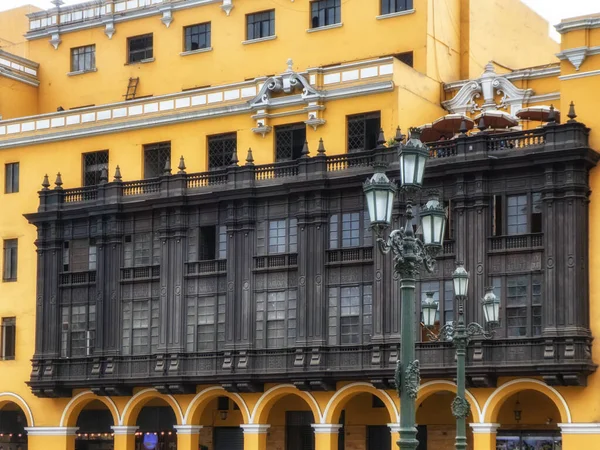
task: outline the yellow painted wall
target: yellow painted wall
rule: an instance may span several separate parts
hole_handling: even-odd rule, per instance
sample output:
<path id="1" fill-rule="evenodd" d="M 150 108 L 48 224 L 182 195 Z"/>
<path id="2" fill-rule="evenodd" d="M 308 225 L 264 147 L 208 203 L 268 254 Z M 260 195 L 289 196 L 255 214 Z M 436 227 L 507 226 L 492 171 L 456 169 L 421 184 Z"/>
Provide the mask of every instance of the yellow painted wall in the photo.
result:
<path id="1" fill-rule="evenodd" d="M 41 9 L 32 5 L 26 5 L 20 7 L 0 12 L 0 49 L 7 51 L 21 57 L 29 58 L 28 52 L 29 48 L 23 35 L 29 30 L 29 20 L 25 15 L 34 12 L 41 11 Z"/>
<path id="2" fill-rule="evenodd" d="M 38 88 L 16 80 L 0 75 L 0 115 L 4 120 L 37 114 Z"/>

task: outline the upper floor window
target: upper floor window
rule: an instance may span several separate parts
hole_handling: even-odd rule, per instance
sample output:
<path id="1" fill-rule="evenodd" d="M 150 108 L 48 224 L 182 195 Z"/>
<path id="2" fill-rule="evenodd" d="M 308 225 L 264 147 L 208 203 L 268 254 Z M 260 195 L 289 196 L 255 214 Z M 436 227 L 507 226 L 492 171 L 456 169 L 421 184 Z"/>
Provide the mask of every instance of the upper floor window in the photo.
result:
<path id="1" fill-rule="evenodd" d="M 1 348 L 2 352 L 1 357 L 4 360 L 14 360 L 16 353 L 16 317 L 10 317 L 8 318 L 2 318 L 2 322 L 1 339 L 2 337 Z"/>
<path id="2" fill-rule="evenodd" d="M 492 285 L 494 289 L 494 294 L 501 300 L 501 326 L 500 331 L 505 332 L 507 337 L 517 337 L 538 336 L 542 335 L 542 310 L 543 278 L 541 274 L 535 273 L 492 278 Z"/>
<path id="3" fill-rule="evenodd" d="M 160 240 L 157 234 L 150 232 L 142 232 L 124 236 L 124 267 L 127 268 L 160 264 L 161 250 Z"/>
<path id="4" fill-rule="evenodd" d="M 275 10 L 270 10 L 246 15 L 247 25 L 247 30 L 246 39 L 250 40 L 263 38 L 275 35 Z"/>
<path id="5" fill-rule="evenodd" d="M 269 221 L 268 236 L 268 253 L 272 254 L 277 253 L 293 253 L 297 252 L 297 219 L 293 218 L 288 220 L 284 219 L 278 220 L 273 220 Z"/>
<path id="6" fill-rule="evenodd" d="M 311 27 L 314 28 L 337 24 L 341 22 L 341 0 L 317 0 L 311 2 Z"/>
<path id="7" fill-rule="evenodd" d="M 104 151 L 101 151 L 85 153 L 82 155 L 83 171 L 83 186 L 90 186 L 99 184 L 103 169 L 106 169 L 108 174 L 108 169 L 109 155 L 108 150 Z"/>
<path id="8" fill-rule="evenodd" d="M 95 335 L 96 315 L 96 306 L 92 304 L 88 305 L 75 305 L 62 307 L 61 357 L 73 357 L 90 356 L 93 352 Z"/>
<path id="9" fill-rule="evenodd" d="M 381 13 L 382 15 L 395 13 L 409 10 L 413 9 L 413 0 L 381 0 Z"/>
<path id="10" fill-rule="evenodd" d="M 208 136 L 208 166 L 209 170 L 212 170 L 224 168 L 231 164 L 232 158 L 237 146 L 237 133 L 230 133 Z"/>
<path id="11" fill-rule="evenodd" d="M 128 38 L 128 62 L 132 63 L 144 61 L 153 58 L 153 34 L 150 33 L 145 35 L 137 36 Z"/>
<path id="12" fill-rule="evenodd" d="M 303 123 L 299 123 L 295 124 L 285 125 L 275 127 L 276 148 L 276 161 L 281 161 L 294 160 L 300 158 L 304 144 L 306 140 L 306 125 Z"/>
<path id="13" fill-rule="evenodd" d="M 168 160 L 170 160 L 171 154 L 171 142 L 163 142 L 152 144 L 144 145 L 144 178 L 154 178 L 163 175 L 165 166 Z"/>
<path id="14" fill-rule="evenodd" d="M 5 193 L 15 193 L 19 192 L 19 162 L 9 163 L 5 165 Z"/>
<path id="15" fill-rule="evenodd" d="M 507 235 L 514 235 L 530 233 L 542 233 L 542 210 L 541 193 L 532 193 L 530 194 L 509 195 L 505 197 L 498 195 L 493 196 L 492 201 L 492 235 L 496 236 Z"/>
<path id="16" fill-rule="evenodd" d="M 209 48 L 211 47 L 211 22 L 184 27 L 184 36 L 185 40 L 184 45 L 184 49 L 186 52 Z"/>
<path id="17" fill-rule="evenodd" d="M 329 288 L 328 295 L 328 336 L 330 345 L 342 344 L 357 344 L 370 342 L 372 331 L 372 284 L 366 284 L 364 285 L 333 287 Z"/>
<path id="18" fill-rule="evenodd" d="M 199 228 L 199 249 L 198 260 L 202 261 L 220 259 L 226 259 L 226 226 L 205 226 Z"/>
<path id="19" fill-rule="evenodd" d="M 215 343 L 220 345 L 224 343 L 225 308 L 226 294 L 218 294 L 220 295 L 203 296 L 195 298 L 189 298 L 187 305 L 187 338 L 186 347 L 188 352 L 199 351 L 204 351 L 217 349 Z"/>
<path id="20" fill-rule="evenodd" d="M 65 241 L 63 244 L 63 272 L 75 272 L 96 270 L 97 249 L 95 239 L 91 238 L 92 239 L 76 239 L 69 241 Z"/>
<path id="21" fill-rule="evenodd" d="M 352 213 L 334 214 L 330 215 L 329 228 L 329 249 L 347 248 L 372 245 L 372 235 L 369 218 L 367 212 L 350 212 Z"/>
<path id="22" fill-rule="evenodd" d="M 380 111 L 349 116 L 347 118 L 347 146 L 348 152 L 355 152 L 373 149 L 377 146 L 377 141 L 381 125 Z"/>
<path id="23" fill-rule="evenodd" d="M 18 246 L 18 239 L 5 239 L 4 242 L 4 253 L 3 258 L 4 262 L 3 273 L 3 281 L 16 281 L 17 279 Z"/>
<path id="24" fill-rule="evenodd" d="M 71 49 L 71 72 L 80 72 L 91 71 L 96 69 L 95 53 L 95 45 L 86 46 L 74 48 Z"/>
<path id="25" fill-rule="evenodd" d="M 263 341 L 266 348 L 280 348 L 293 345 L 296 338 L 297 289 L 288 289 L 268 292 L 258 292 L 255 294 L 256 316 L 256 338 L 258 342 Z"/>

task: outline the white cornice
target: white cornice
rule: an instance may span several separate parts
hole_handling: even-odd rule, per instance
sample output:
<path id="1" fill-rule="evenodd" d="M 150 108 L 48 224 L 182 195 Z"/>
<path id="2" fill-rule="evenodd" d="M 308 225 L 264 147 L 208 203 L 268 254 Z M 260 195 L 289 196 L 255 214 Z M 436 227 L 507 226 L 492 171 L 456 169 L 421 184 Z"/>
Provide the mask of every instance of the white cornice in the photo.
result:
<path id="1" fill-rule="evenodd" d="M 499 75 L 511 81 L 534 79 L 556 76 L 560 75 L 560 66 L 558 64 L 539 68 L 532 68 L 519 70 L 509 73 Z M 444 84 L 444 91 L 450 91 L 458 89 L 473 80 L 466 79 L 468 80 L 461 80 L 454 82 Z"/>
<path id="2" fill-rule="evenodd" d="M 560 99 L 560 92 L 551 92 L 553 93 L 542 94 L 529 97 L 528 102 L 526 103 L 530 104 L 531 103 L 546 102 Z"/>
<path id="3" fill-rule="evenodd" d="M 138 428 L 137 426 L 111 426 L 112 431 L 113 430 L 114 435 L 134 435 Z"/>
<path id="4" fill-rule="evenodd" d="M 555 24 L 555 29 L 561 34 L 576 30 L 587 29 L 600 28 L 600 17 L 588 17 L 584 18 L 576 19 L 568 21 L 564 21 L 556 25 Z"/>
<path id="5" fill-rule="evenodd" d="M 14 71 L 6 69 L 0 66 L 0 76 L 2 76 L 30 85 L 34 87 L 38 87 L 40 83 L 39 82 Z"/>
<path id="6" fill-rule="evenodd" d="M 174 427 L 177 432 L 177 434 L 186 435 L 192 435 L 199 434 L 200 430 L 204 427 L 200 425 L 175 425 Z"/>
<path id="7" fill-rule="evenodd" d="M 270 427 L 270 425 L 268 424 L 243 424 L 239 426 L 243 429 L 243 434 L 267 434 Z"/>
<path id="8" fill-rule="evenodd" d="M 471 427 L 474 434 L 486 434 L 495 433 L 500 426 L 500 424 L 496 423 L 470 423 L 469 426 Z"/>
<path id="9" fill-rule="evenodd" d="M 600 435 L 600 423 L 560 423 L 558 424 L 563 434 L 589 434 Z"/>
<path id="10" fill-rule="evenodd" d="M 585 46 L 581 47 L 566 49 L 555 55 L 561 60 L 567 60 L 572 63 L 576 70 L 578 70 L 583 62 L 588 56 L 592 56 L 600 54 L 600 46 L 591 47 Z"/>
<path id="11" fill-rule="evenodd" d="M 0 149 L 22 146 L 29 146 L 38 144 L 121 132 L 154 127 L 202 120 L 212 118 L 251 113 L 253 109 L 248 102 L 193 111 L 178 112 L 173 114 L 151 117 L 141 117 L 137 120 L 112 123 L 100 124 L 83 129 L 79 128 L 42 135 L 32 135 L 4 140 L 0 140 Z M 333 100 L 387 92 L 392 92 L 395 84 L 391 81 L 385 81 L 366 85 L 350 86 L 332 90 L 323 93 L 323 100 Z M 280 107 L 284 108 L 299 105 L 305 105 L 306 101 L 299 94 L 286 97 L 277 98 L 270 108 Z M 2 125 L 12 122 L 4 121 Z"/>
<path id="12" fill-rule="evenodd" d="M 313 429 L 315 434 L 337 434 L 342 426 L 341 424 L 312 424 L 311 426 Z"/>
<path id="13" fill-rule="evenodd" d="M 151 7 L 140 9 L 129 12 L 121 12 L 114 14 L 106 14 L 88 21 L 72 23 L 67 23 L 59 26 L 59 33 L 65 33 L 72 32 L 90 28 L 105 26 L 105 21 L 108 17 L 117 23 L 164 14 L 160 7 L 165 5 L 158 4 Z M 188 0 L 170 4 L 173 11 L 181 10 L 214 3 L 221 3 L 223 0 Z M 42 29 L 29 31 L 24 37 L 29 40 L 52 36 L 52 28 L 56 33 L 56 27 L 46 27 Z M 29 14 L 28 17 L 32 19 L 40 18 L 57 13 L 56 8 L 47 11 Z M 71 6 L 69 11 L 66 9 L 70 7 L 60 8 L 61 14 L 67 12 L 84 9 L 81 4 Z M 87 7 L 93 7 L 95 3 L 91 2 Z"/>
<path id="14" fill-rule="evenodd" d="M 560 76 L 558 77 L 561 81 L 574 79 L 587 77 L 600 75 L 600 70 L 596 70 L 592 71 L 582 72 L 566 75 Z"/>
<path id="15" fill-rule="evenodd" d="M 79 427 L 25 427 L 25 430 L 29 436 L 74 436 Z"/>

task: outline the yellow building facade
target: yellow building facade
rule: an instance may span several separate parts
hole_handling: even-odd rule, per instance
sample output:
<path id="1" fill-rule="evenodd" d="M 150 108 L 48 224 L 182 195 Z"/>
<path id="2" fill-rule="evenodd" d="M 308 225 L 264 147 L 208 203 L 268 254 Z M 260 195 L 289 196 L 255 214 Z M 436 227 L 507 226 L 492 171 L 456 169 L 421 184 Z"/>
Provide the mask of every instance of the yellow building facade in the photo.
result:
<path id="1" fill-rule="evenodd" d="M 223 379 L 195 386 L 194 392 L 172 393 L 150 383 L 141 383 L 124 395 L 103 395 L 96 381 L 82 380 L 66 394 L 29 386 L 36 343 L 36 313 L 40 274 L 36 248 L 37 230 L 24 216 L 38 211 L 40 184 L 46 173 L 58 188 L 71 189 L 86 185 L 85 155 L 106 151 L 109 179 L 117 169 L 125 182 L 150 178 L 144 151 L 149 144 L 170 142 L 168 163 L 187 174 L 211 171 L 209 148 L 212 136 L 236 132 L 236 154 L 242 164 L 267 165 L 277 161 L 277 128 L 303 122 L 310 155 L 316 155 L 322 138 L 328 156 L 344 155 L 352 149 L 347 117 L 378 112 L 378 125 L 389 139 L 397 130 L 431 122 L 449 112 L 470 115 L 484 103 L 487 78 L 492 88 L 491 100 L 512 114 L 524 107 L 554 104 L 565 122 L 572 101 L 576 106 L 577 120 L 590 128 L 589 147 L 600 150 L 596 109 L 600 95 L 600 16 L 569 19 L 556 26 L 563 38 L 560 46 L 547 37 L 547 23 L 517 0 L 499 2 L 490 0 L 418 0 L 402 2 L 359 1 L 217 0 L 104 0 L 44 11 L 27 8 L 0 13 L 0 164 L 4 166 L 0 237 L 4 241 L 3 278 L 0 288 L 3 359 L 0 363 L 0 445 L 6 450 L 85 450 L 163 448 L 220 450 L 228 439 L 247 450 L 292 450 L 309 447 L 318 450 L 396 448 L 400 400 L 390 384 L 378 385 L 371 376 L 338 380 L 326 389 L 307 389 L 291 382 L 265 381 L 257 393 L 225 388 Z M 469 447 L 478 450 L 509 449 L 497 446 L 498 428 L 516 436 L 529 429 L 562 442 L 555 449 L 600 448 L 600 375 L 593 371 L 579 386 L 553 385 L 541 376 L 521 376 L 519 371 L 498 377 L 493 387 L 470 387 L 467 398 L 471 406 Z M 426 448 L 453 449 L 454 420 L 449 409 L 456 387 L 452 377 L 424 378 L 418 396 L 417 424 L 427 427 Z M 600 245 L 600 204 L 592 193 L 589 208 L 589 327 L 593 337 L 600 332 L 596 245 Z M 161 410 L 174 424 L 153 431 L 140 428 L 140 417 Z M 86 432 L 95 417 L 112 423 L 109 429 Z M 594 193 L 600 182 L 597 168 L 590 169 L 589 184 Z M 595 362 L 599 344 L 595 340 L 589 350 Z M 520 129 L 533 130 L 538 124 L 522 121 Z M 314 440 L 308 447 L 293 446 Z"/>

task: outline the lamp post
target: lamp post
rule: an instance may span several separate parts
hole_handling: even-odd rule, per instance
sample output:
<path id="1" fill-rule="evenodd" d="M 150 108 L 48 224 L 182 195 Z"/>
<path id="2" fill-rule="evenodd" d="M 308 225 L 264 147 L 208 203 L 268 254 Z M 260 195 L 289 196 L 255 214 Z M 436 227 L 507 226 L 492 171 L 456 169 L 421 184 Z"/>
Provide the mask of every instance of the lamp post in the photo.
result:
<path id="1" fill-rule="evenodd" d="M 419 361 L 415 359 L 415 277 L 423 266 L 429 272 L 434 270 L 435 256 L 441 251 L 445 225 L 445 213 L 437 198 L 431 198 L 421 212 L 421 221 L 423 232 L 423 241 L 415 236 L 413 230 L 412 196 L 422 188 L 425 165 L 429 155 L 429 150 L 420 140 L 420 130 L 411 128 L 410 137 L 405 144 L 400 143 L 399 162 L 401 188 L 406 195 L 406 226 L 397 230 L 392 230 L 385 240 L 382 233 L 391 225 L 393 201 L 396 190 L 395 184 L 388 179 L 384 171 L 385 165 L 375 164 L 376 173 L 364 183 L 364 188 L 372 227 L 377 237 L 377 245 L 384 254 L 393 253 L 394 272 L 401 278 L 401 354 L 397 364 L 395 377 L 397 390 L 401 400 L 400 422 L 398 446 L 402 450 L 415 450 L 418 445 L 415 415 L 416 411 L 415 403 L 420 382 Z"/>
<path id="2" fill-rule="evenodd" d="M 493 287 L 486 288 L 482 303 L 486 323 L 492 330 L 491 332 L 486 331 L 479 323 L 473 322 L 465 325 L 464 308 L 467 297 L 469 274 L 459 262 L 453 274 L 454 293 L 457 300 L 458 314 L 457 320 L 443 326 L 437 335 L 427 331 L 433 341 L 451 341 L 456 348 L 457 370 L 457 394 L 452 404 L 452 413 L 456 419 L 456 437 L 455 446 L 456 450 L 466 450 L 467 446 L 466 437 L 466 419 L 470 412 L 470 406 L 465 397 L 465 386 L 466 380 L 465 369 L 466 351 L 470 340 L 474 337 L 482 337 L 489 340 L 493 335 L 493 330 L 498 325 L 499 309 L 499 301 L 493 292 Z M 438 305 L 433 299 L 433 293 L 426 293 L 426 299 L 422 302 L 423 320 L 424 324 L 428 329 L 434 325 Z"/>

